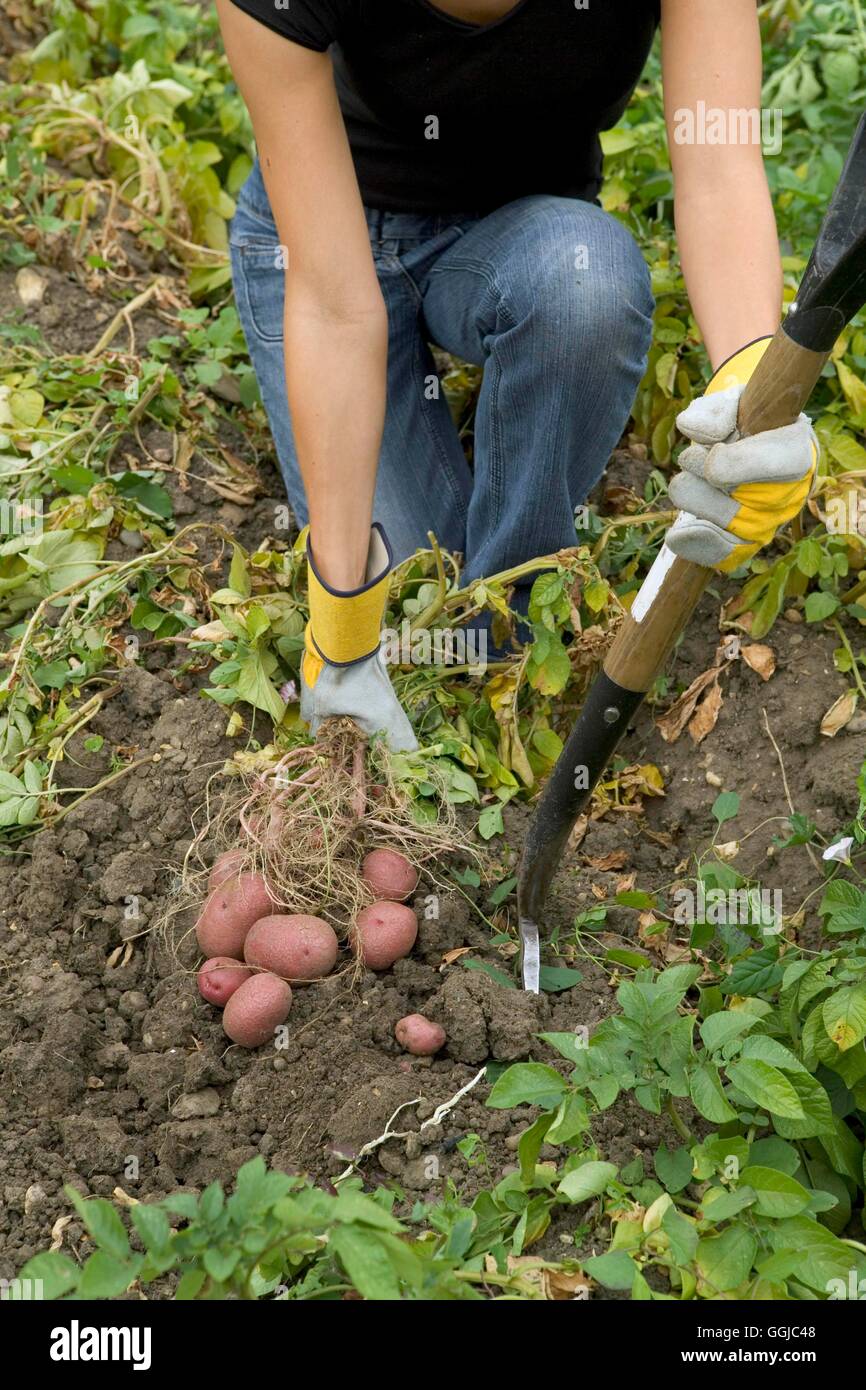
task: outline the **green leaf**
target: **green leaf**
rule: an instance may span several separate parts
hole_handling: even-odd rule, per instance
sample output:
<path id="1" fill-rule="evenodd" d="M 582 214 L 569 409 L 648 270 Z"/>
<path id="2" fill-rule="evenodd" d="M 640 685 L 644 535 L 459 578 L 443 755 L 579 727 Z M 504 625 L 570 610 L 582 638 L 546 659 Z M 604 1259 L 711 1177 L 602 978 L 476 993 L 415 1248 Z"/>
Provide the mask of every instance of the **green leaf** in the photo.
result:
<path id="1" fill-rule="evenodd" d="M 740 802 L 739 794 L 732 792 L 723 792 L 716 799 L 712 807 L 712 815 L 720 825 L 735 818 L 739 814 Z"/>
<path id="2" fill-rule="evenodd" d="M 30 429 L 36 426 L 41 418 L 44 407 L 44 398 L 38 391 L 28 388 L 11 390 L 8 397 L 7 404 L 15 425 L 20 428 Z"/>
<path id="3" fill-rule="evenodd" d="M 470 957 L 465 956 L 460 958 L 460 964 L 462 968 L 472 971 L 476 971 L 486 975 L 502 988 L 512 989 L 516 988 L 514 981 L 506 973 L 490 963 Z"/>
<path id="4" fill-rule="evenodd" d="M 205 1270 L 193 1269 L 188 1269 L 184 1273 L 178 1283 L 175 1295 L 176 1301 L 190 1301 L 196 1298 L 206 1280 Z"/>
<path id="5" fill-rule="evenodd" d="M 750 1187 L 742 1185 L 735 1190 L 729 1190 L 718 1187 L 711 1187 L 705 1194 L 702 1201 L 702 1214 L 706 1220 L 716 1224 L 729 1220 L 756 1202 L 756 1195 Z"/>
<path id="6" fill-rule="evenodd" d="M 486 842 L 494 837 L 504 833 L 504 824 L 501 804 L 485 807 L 479 816 L 478 827 L 478 833 Z"/>
<path id="7" fill-rule="evenodd" d="M 820 914 L 827 918 L 824 929 L 830 932 L 866 931 L 866 894 L 856 885 L 845 879 L 837 878 L 828 883 L 818 909 Z"/>
<path id="8" fill-rule="evenodd" d="M 557 993 L 571 989 L 583 979 L 582 972 L 571 967 L 541 965 L 540 982 L 541 990 L 546 993 Z"/>
<path id="9" fill-rule="evenodd" d="M 834 1132 L 834 1119 L 829 1096 L 817 1078 L 804 1071 L 786 1073 L 788 1080 L 796 1092 L 804 1113 L 803 1119 L 790 1119 L 775 1115 L 773 1119 L 774 1127 L 782 1139 L 794 1139 L 825 1136 Z"/>
<path id="10" fill-rule="evenodd" d="M 579 1093 L 572 1091 L 561 1102 L 556 1112 L 551 1126 L 546 1135 L 547 1142 L 553 1144 L 562 1144 L 573 1143 L 579 1134 L 586 1132 L 590 1126 L 586 1101 Z"/>
<path id="11" fill-rule="evenodd" d="M 554 1109 L 559 1103 L 568 1088 L 566 1081 L 552 1067 L 539 1063 L 530 1062 L 512 1065 L 497 1081 L 492 1088 L 486 1104 L 492 1108 L 507 1109 L 522 1104 L 538 1105 L 545 1109 Z"/>
<path id="12" fill-rule="evenodd" d="M 171 1241 L 171 1225 L 165 1212 L 161 1207 L 145 1202 L 139 1202 L 130 1208 L 130 1219 L 141 1237 L 146 1248 L 150 1251 L 162 1251 Z"/>
<path id="13" fill-rule="evenodd" d="M 199 1200 L 199 1220 L 210 1223 L 219 1218 L 224 1206 L 225 1198 L 222 1185 L 216 1181 L 209 1184 L 202 1193 Z"/>
<path id="14" fill-rule="evenodd" d="M 661 1226 L 669 1238 L 671 1251 L 678 1265 L 685 1266 L 690 1265 L 696 1254 L 699 1238 L 697 1229 L 673 1204 L 664 1211 Z"/>
<path id="15" fill-rule="evenodd" d="M 745 1281 L 751 1270 L 757 1250 L 757 1242 L 750 1232 L 741 1226 L 735 1225 L 728 1228 L 719 1235 L 709 1236 L 699 1240 L 696 1258 L 696 1266 L 703 1281 L 715 1292 L 726 1292 L 736 1288 Z"/>
<path id="16" fill-rule="evenodd" d="M 543 1033 L 538 1036 L 568 1061 L 575 1064 L 584 1060 L 587 1055 L 587 1042 L 584 1035 L 574 1033 L 559 1032 L 555 1033 Z"/>
<path id="17" fill-rule="evenodd" d="M 202 1259 L 203 1266 L 210 1277 L 220 1284 L 225 1283 L 230 1277 L 240 1261 L 241 1253 L 239 1249 L 222 1250 L 211 1247 L 205 1250 Z"/>
<path id="18" fill-rule="evenodd" d="M 792 1177 L 773 1168 L 754 1165 L 750 1165 L 740 1173 L 740 1184 L 752 1188 L 756 1195 L 756 1208 L 762 1215 L 774 1218 L 784 1218 L 798 1215 L 809 1207 L 811 1194 Z"/>
<path id="19" fill-rule="evenodd" d="M 61 1251 L 41 1252 L 26 1262 L 17 1277 L 22 1281 L 32 1281 L 44 1300 L 51 1301 L 62 1297 L 77 1287 L 81 1271 L 78 1265 Z M 6 1297 L 12 1302 L 15 1298 L 14 1284 L 6 1291 Z"/>
<path id="20" fill-rule="evenodd" d="M 824 620 L 832 615 L 839 606 L 839 601 L 833 594 L 822 591 L 817 591 L 808 595 L 804 607 L 806 621 L 810 623 L 816 623 Z"/>
<path id="21" fill-rule="evenodd" d="M 260 652 L 253 652 L 241 661 L 235 687 L 240 698 L 269 715 L 278 724 L 284 716 L 286 707 L 265 671 Z"/>
<path id="22" fill-rule="evenodd" d="M 379 1202 L 363 1193 L 342 1187 L 333 1206 L 333 1218 L 341 1222 L 359 1223 L 393 1233 L 399 1233 L 404 1229 L 403 1225 L 388 1211 L 383 1208 Z"/>
<path id="23" fill-rule="evenodd" d="M 777 947 L 771 946 L 759 951 L 753 951 L 741 960 L 736 961 L 725 983 L 721 986 L 723 993 L 750 997 L 773 990 L 781 981 L 784 973 L 784 967 L 779 960 Z"/>
<path id="24" fill-rule="evenodd" d="M 532 745 L 548 762 L 555 762 L 562 750 L 563 746 L 562 738 L 551 729 L 542 728 L 535 731 L 532 737 Z"/>
<path id="25" fill-rule="evenodd" d="M 713 1052 L 755 1025 L 758 1019 L 742 1010 L 722 1010 L 711 1015 L 703 1021 L 700 1027 L 700 1036 L 708 1051 Z"/>
<path id="26" fill-rule="evenodd" d="M 723 1124 L 737 1118 L 737 1113 L 728 1102 L 724 1095 L 721 1079 L 713 1066 L 707 1063 L 694 1067 L 689 1076 L 689 1092 L 692 1102 L 703 1117 L 714 1124 Z"/>
<path id="27" fill-rule="evenodd" d="M 657 899 L 651 895 L 641 890 L 628 890 L 616 894 L 615 900 L 618 905 L 645 911 L 651 910 L 657 906 Z"/>
<path id="28" fill-rule="evenodd" d="M 518 1146 L 518 1156 L 521 1178 L 526 1188 L 531 1185 L 535 1176 L 535 1170 L 541 1148 L 552 1121 L 552 1116 L 548 1113 L 544 1113 L 529 1127 L 521 1134 Z"/>
<path id="29" fill-rule="evenodd" d="M 839 48 L 826 53 L 821 58 L 821 72 L 829 93 L 838 100 L 845 101 L 850 98 L 857 87 L 859 79 L 859 64 L 854 52 Z"/>
<path id="30" fill-rule="evenodd" d="M 821 558 L 821 548 L 817 540 L 809 537 L 799 543 L 797 547 L 797 567 L 801 573 L 807 577 L 812 578 L 818 574 Z"/>
<path id="31" fill-rule="evenodd" d="M 119 1260 L 102 1249 L 98 1249 L 88 1258 L 82 1270 L 77 1292 L 82 1300 L 93 1299 L 103 1300 L 115 1298 L 126 1291 L 137 1276 L 143 1262 L 140 1257 L 133 1257 L 127 1261 Z"/>
<path id="32" fill-rule="evenodd" d="M 741 1058 L 755 1058 L 776 1067 L 785 1072 L 793 1072 L 808 1074 L 807 1069 L 796 1055 L 776 1040 L 764 1034 L 756 1034 L 746 1039 L 741 1050 Z"/>
<path id="33" fill-rule="evenodd" d="M 68 1184 L 65 1190 L 82 1219 L 87 1230 L 96 1244 L 118 1260 L 126 1260 L 130 1253 L 129 1241 L 126 1230 L 117 1211 L 111 1203 L 101 1198 L 85 1198 Z"/>
<path id="34" fill-rule="evenodd" d="M 138 507 L 164 520 L 170 519 L 174 513 L 170 494 L 161 486 L 139 473 L 127 472 L 111 479 L 115 488 L 121 495 L 135 502 Z"/>
<path id="35" fill-rule="evenodd" d="M 831 1281 L 841 1278 L 846 1288 L 853 1269 L 858 1280 L 866 1275 L 866 1259 L 851 1246 L 845 1244 L 819 1223 L 803 1214 L 773 1224 L 767 1228 L 767 1237 L 776 1252 L 793 1251 L 796 1257 L 791 1270 L 792 1275 L 809 1288 L 826 1297 Z"/>
<path id="36" fill-rule="evenodd" d="M 391 1256 L 383 1242 L 383 1238 L 371 1229 L 341 1224 L 330 1235 L 329 1248 L 339 1260 L 351 1281 L 364 1298 L 376 1301 L 398 1301 L 401 1296 L 400 1286 Z"/>
<path id="37" fill-rule="evenodd" d="M 610 1182 L 614 1180 L 617 1174 L 617 1165 L 608 1162 L 590 1161 L 566 1174 L 559 1184 L 557 1191 L 573 1203 L 581 1203 L 604 1192 Z"/>
<path id="38" fill-rule="evenodd" d="M 248 567 L 246 553 L 240 545 L 234 544 L 232 552 L 232 558 L 229 573 L 229 587 L 238 594 L 245 598 L 251 594 L 251 580 Z"/>
<path id="39" fill-rule="evenodd" d="M 654 1156 L 655 1171 L 661 1183 L 669 1193 L 675 1194 L 681 1191 L 693 1180 L 693 1160 L 688 1150 L 684 1146 L 670 1152 L 662 1143 L 657 1150 Z"/>
<path id="40" fill-rule="evenodd" d="M 824 1025 L 828 1036 L 842 1052 L 847 1051 L 866 1037 L 866 983 L 861 985 L 844 987 L 836 991 L 823 1003 L 822 1014 Z"/>
<path id="41" fill-rule="evenodd" d="M 787 1076 L 777 1068 L 758 1059 L 746 1059 L 729 1064 L 727 1068 L 728 1077 L 735 1087 L 756 1104 L 766 1109 L 772 1114 L 791 1119 L 802 1119 L 805 1113 L 796 1090 Z"/>
<path id="42" fill-rule="evenodd" d="M 756 1164 L 775 1169 L 793 1176 L 800 1165 L 800 1156 L 796 1149 L 781 1138 L 771 1136 L 767 1138 L 756 1140 L 751 1147 L 749 1157 Z"/>
<path id="43" fill-rule="evenodd" d="M 567 684 L 571 673 L 571 668 L 568 654 L 559 637 L 542 626 L 537 626 L 533 629 L 534 638 L 526 668 L 528 682 L 543 695 L 553 696 L 560 694 Z"/>
<path id="44" fill-rule="evenodd" d="M 606 1288 L 622 1291 L 630 1291 L 638 1270 L 634 1261 L 624 1250 L 616 1250 L 599 1256 L 591 1257 L 583 1261 L 583 1268 L 594 1279 Z"/>

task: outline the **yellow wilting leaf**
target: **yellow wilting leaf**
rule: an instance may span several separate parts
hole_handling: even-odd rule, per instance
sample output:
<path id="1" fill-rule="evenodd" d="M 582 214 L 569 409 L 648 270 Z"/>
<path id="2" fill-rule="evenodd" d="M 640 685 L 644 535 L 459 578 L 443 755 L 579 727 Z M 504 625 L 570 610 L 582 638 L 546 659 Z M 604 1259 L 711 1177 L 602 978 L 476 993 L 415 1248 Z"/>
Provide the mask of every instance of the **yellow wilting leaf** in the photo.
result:
<path id="1" fill-rule="evenodd" d="M 866 384 L 847 366 L 841 360 L 835 363 L 840 383 L 847 402 L 855 414 L 866 412 Z"/>
<path id="2" fill-rule="evenodd" d="M 642 782 L 641 790 L 643 794 L 656 795 L 664 795 L 664 780 L 661 772 L 655 764 L 644 764 L 638 766 L 635 770 L 638 777 Z M 626 769 L 623 779 L 624 783 L 628 773 L 633 769 Z"/>
<path id="3" fill-rule="evenodd" d="M 753 670 L 765 681 L 769 680 L 774 673 L 776 668 L 775 654 L 769 646 L 762 644 L 754 643 L 741 647 L 740 655 L 749 667 Z"/>
<path id="4" fill-rule="evenodd" d="M 828 737 L 833 737 L 850 722 L 856 710 L 858 699 L 857 690 L 850 689 L 838 699 L 834 703 L 826 713 L 821 723 L 820 730 L 821 734 Z"/>
<path id="5" fill-rule="evenodd" d="M 511 711 L 517 686 L 516 676 L 508 674 L 499 674 L 489 681 L 484 690 L 484 694 L 494 712 L 498 716 L 500 710 Z"/>
<path id="6" fill-rule="evenodd" d="M 194 629 L 190 635 L 195 641 L 219 642 L 229 639 L 231 635 L 228 629 L 222 621 L 214 620 Z"/>

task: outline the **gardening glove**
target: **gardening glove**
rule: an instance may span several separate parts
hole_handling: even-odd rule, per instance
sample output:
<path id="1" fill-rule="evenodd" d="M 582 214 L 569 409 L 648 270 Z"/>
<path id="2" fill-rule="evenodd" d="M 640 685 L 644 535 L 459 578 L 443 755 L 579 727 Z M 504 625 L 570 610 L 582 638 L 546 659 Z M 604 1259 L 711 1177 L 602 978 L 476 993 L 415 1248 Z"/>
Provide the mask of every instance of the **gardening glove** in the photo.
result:
<path id="1" fill-rule="evenodd" d="M 668 493 L 680 514 L 666 536 L 668 548 L 684 559 L 728 574 L 739 567 L 773 539 L 777 529 L 799 513 L 811 491 L 818 460 L 818 445 L 808 417 L 803 413 L 793 424 L 740 439 L 737 429 L 738 410 L 743 391 L 772 339 L 763 338 L 743 348 L 718 369 L 704 394 L 677 417 L 678 428 L 692 442 L 679 457 L 680 472 L 671 482 Z"/>
<path id="2" fill-rule="evenodd" d="M 308 537 L 307 548 L 310 619 L 305 632 L 305 651 L 301 667 L 301 715 L 315 734 L 324 718 L 344 716 L 350 718 L 369 736 L 382 733 L 391 751 L 413 751 L 418 745 L 408 719 L 397 700 L 380 651 L 381 631 L 393 555 L 382 527 L 373 524 L 364 585 L 350 592 L 335 591 L 319 576 Z"/>

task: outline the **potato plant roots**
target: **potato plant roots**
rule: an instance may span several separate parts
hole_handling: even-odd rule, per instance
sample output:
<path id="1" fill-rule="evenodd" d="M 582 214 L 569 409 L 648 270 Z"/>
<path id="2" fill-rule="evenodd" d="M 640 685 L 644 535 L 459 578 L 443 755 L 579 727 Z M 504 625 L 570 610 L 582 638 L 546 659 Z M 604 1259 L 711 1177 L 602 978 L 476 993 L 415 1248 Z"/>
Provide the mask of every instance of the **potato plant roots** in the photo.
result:
<path id="1" fill-rule="evenodd" d="M 403 854 L 419 871 L 424 868 L 434 877 L 444 855 L 478 858 L 444 794 L 436 799 L 437 819 L 418 818 L 413 801 L 393 774 L 391 755 L 380 739 L 370 742 L 349 718 L 326 720 L 314 742 L 298 746 L 276 757 L 269 766 L 240 774 L 236 793 L 220 773 L 218 793 L 211 778 L 205 802 L 193 819 L 198 828 L 186 854 L 177 887 L 159 924 L 176 950 L 183 935 L 173 928 L 181 915 L 202 905 L 208 894 L 209 868 L 222 853 L 233 852 L 231 879 L 245 872 L 263 875 L 274 901 L 274 913 L 306 913 L 328 921 L 342 940 L 350 940 L 356 915 L 375 898 L 361 874 L 362 859 L 373 848 L 388 848 Z"/>

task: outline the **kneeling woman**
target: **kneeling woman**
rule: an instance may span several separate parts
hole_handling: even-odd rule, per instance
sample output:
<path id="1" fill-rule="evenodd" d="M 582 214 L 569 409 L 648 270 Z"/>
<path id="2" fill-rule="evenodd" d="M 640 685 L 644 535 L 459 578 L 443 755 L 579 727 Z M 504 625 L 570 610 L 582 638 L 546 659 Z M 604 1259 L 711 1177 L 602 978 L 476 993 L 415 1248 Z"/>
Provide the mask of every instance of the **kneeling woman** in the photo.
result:
<path id="1" fill-rule="evenodd" d="M 776 229 L 759 145 L 677 143 L 678 114 L 705 105 L 732 112 L 760 105 L 761 52 L 756 0 L 355 0 L 217 0 L 229 60 L 252 117 L 259 159 L 242 192 L 230 235 L 236 297 L 294 512 L 309 531 L 311 619 L 302 674 L 302 709 L 314 727 L 327 714 L 346 714 L 401 748 L 414 742 L 377 651 L 389 568 L 435 534 L 445 547 L 464 553 L 467 581 L 575 543 L 574 511 L 598 479 L 628 420 L 651 340 L 653 304 L 647 267 L 630 233 L 598 205 L 602 163 L 598 134 L 622 116 L 661 22 L 665 98 L 671 136 L 679 248 L 691 301 L 719 387 L 741 388 L 780 320 L 781 274 Z M 689 514 L 669 539 L 688 558 L 729 567 L 798 509 L 811 480 L 812 450 L 806 421 L 786 437 L 783 465 L 773 440 L 759 436 L 736 466 L 702 475 L 708 447 L 724 438 L 710 397 L 692 406 L 683 427 L 697 443 L 671 495 Z M 483 367 L 471 471 L 436 379 L 429 342 Z"/>

